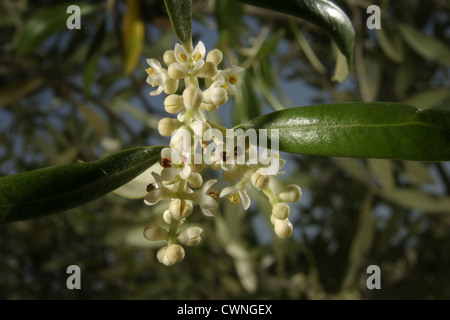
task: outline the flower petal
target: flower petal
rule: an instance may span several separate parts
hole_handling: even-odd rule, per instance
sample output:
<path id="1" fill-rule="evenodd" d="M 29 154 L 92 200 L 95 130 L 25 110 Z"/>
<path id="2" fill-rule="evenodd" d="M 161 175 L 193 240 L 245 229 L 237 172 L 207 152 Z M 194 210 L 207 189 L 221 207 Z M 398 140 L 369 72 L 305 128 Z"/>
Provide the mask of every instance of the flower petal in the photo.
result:
<path id="1" fill-rule="evenodd" d="M 211 212 L 211 211 L 208 210 L 201 207 L 201 210 L 204 215 L 209 217 L 213 217 L 214 216 Z"/>
<path id="2" fill-rule="evenodd" d="M 157 203 L 161 200 L 161 190 L 157 189 L 151 192 L 147 193 L 144 200 L 145 204 L 149 205 L 153 205 Z"/>
<path id="3" fill-rule="evenodd" d="M 201 197 L 200 204 L 201 208 L 208 210 L 216 209 L 218 206 L 218 205 L 215 199 L 208 195 L 204 195 Z"/>
<path id="4" fill-rule="evenodd" d="M 220 197 L 224 197 L 229 195 L 235 193 L 237 190 L 236 186 L 228 186 L 230 187 L 226 187 L 221 191 L 220 196 Z"/>
<path id="5" fill-rule="evenodd" d="M 248 195 L 246 190 L 242 191 L 239 191 L 239 193 L 240 199 L 245 210 L 247 210 L 249 207 L 251 203 L 250 197 Z"/>
<path id="6" fill-rule="evenodd" d="M 138 176 L 129 182 L 115 190 L 112 192 L 125 198 L 132 199 L 143 199 L 147 193 L 146 188 L 150 183 L 154 183 L 155 181 L 154 177 L 152 176 L 152 172 L 160 173 L 163 169 L 159 163 L 155 163 L 155 164 Z"/>

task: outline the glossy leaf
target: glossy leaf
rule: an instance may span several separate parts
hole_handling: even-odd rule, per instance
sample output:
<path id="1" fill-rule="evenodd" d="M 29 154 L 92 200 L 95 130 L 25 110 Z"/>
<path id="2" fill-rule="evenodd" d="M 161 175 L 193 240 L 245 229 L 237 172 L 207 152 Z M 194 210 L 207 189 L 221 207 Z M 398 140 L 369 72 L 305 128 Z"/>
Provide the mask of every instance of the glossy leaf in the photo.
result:
<path id="1" fill-rule="evenodd" d="M 192 0 L 164 0 L 166 7 L 172 26 L 177 37 L 181 44 L 190 44 L 192 40 Z"/>
<path id="2" fill-rule="evenodd" d="M 71 13 L 67 13 L 67 9 L 69 5 L 77 5 L 80 9 L 80 16 L 82 17 L 95 11 L 97 7 L 96 5 L 78 2 L 73 3 L 56 5 L 52 7 L 43 9 L 38 12 L 32 17 L 27 22 L 19 34 L 17 40 L 17 52 L 22 55 L 27 54 L 49 37 L 65 29 L 67 30 L 67 20 L 71 15 Z"/>
<path id="3" fill-rule="evenodd" d="M 40 169 L 0 178 L 0 222 L 10 222 L 34 218 L 67 210 L 84 204 L 100 197 L 114 190 L 128 182 L 143 172 L 157 161 L 160 156 L 161 146 L 134 148 L 115 153 L 97 161 L 84 163 L 76 163 Z"/>
<path id="4" fill-rule="evenodd" d="M 282 110 L 261 116 L 239 127 L 245 130 L 250 129 L 269 129 L 268 136 L 269 140 L 272 133 L 270 129 L 279 129 L 279 147 L 280 151 L 302 154 L 347 157 L 378 158 L 426 161 L 450 161 L 450 110 L 434 109 L 420 110 L 415 107 L 403 104 L 386 102 L 379 102 L 369 103 L 357 102 L 355 103 L 340 103 L 301 107 Z"/>
<path id="5" fill-rule="evenodd" d="M 354 40 L 355 32 L 351 21 L 342 9 L 332 2 L 327 0 L 285 0 L 281 1 L 265 0 L 238 0 L 244 3 L 283 13 L 294 16 L 312 23 L 324 30 L 337 45 L 341 52 L 346 56 L 349 68 L 353 59 Z"/>

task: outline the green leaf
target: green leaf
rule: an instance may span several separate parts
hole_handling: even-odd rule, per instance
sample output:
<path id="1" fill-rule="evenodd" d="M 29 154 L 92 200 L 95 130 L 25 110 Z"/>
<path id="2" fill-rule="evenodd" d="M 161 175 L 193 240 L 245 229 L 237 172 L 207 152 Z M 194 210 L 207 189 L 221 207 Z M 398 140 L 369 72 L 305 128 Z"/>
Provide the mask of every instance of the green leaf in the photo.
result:
<path id="1" fill-rule="evenodd" d="M 254 119 L 247 123 L 237 127 L 244 129 L 269 129 L 268 134 L 269 141 L 272 134 L 271 129 L 279 129 L 279 147 L 280 151 L 302 154 L 347 157 L 378 158 L 423 161 L 450 161 L 450 110 L 434 109 L 420 110 L 412 106 L 398 103 L 386 102 L 352 102 L 320 105 L 293 108 L 277 111 Z"/>
<path id="2" fill-rule="evenodd" d="M 418 92 L 410 96 L 402 102 L 410 105 L 419 106 L 423 108 L 429 108 L 437 106 L 437 105 L 450 97 L 450 89 L 443 87 L 433 88 Z"/>
<path id="3" fill-rule="evenodd" d="M 143 172 L 157 161 L 160 156 L 161 146 L 134 148 L 115 153 L 97 161 L 91 162 L 69 164 L 30 171 L 0 178 L 0 223 L 36 218 L 41 216 L 60 212 L 80 206 L 112 191 L 123 185 Z"/>
<path id="4" fill-rule="evenodd" d="M 139 61 L 143 48 L 145 32 L 145 27 L 141 12 L 141 4 L 135 0 L 127 0 L 127 7 L 124 15 L 122 29 L 122 36 L 124 55 L 124 67 L 126 75 L 130 75 L 136 67 Z"/>
<path id="5" fill-rule="evenodd" d="M 324 30 L 337 45 L 340 51 L 346 56 L 348 65 L 350 69 L 353 58 L 355 32 L 351 21 L 342 9 L 332 2 L 327 0 L 285 0 L 281 1 L 265 0 L 238 0 L 244 3 L 283 13 L 294 16 L 312 23 Z"/>
<path id="6" fill-rule="evenodd" d="M 192 0 L 164 0 L 166 7 L 172 26 L 177 37 L 181 44 L 186 45 L 190 45 L 192 40 Z"/>
<path id="7" fill-rule="evenodd" d="M 26 55 L 50 36 L 59 32 L 65 29 L 67 30 L 67 19 L 72 15 L 66 12 L 69 4 L 61 4 L 52 7 L 43 9 L 36 13 L 25 25 L 18 35 L 17 42 L 17 52 L 21 55 Z M 69 5 L 77 5 L 80 9 L 80 17 L 84 16 L 94 12 L 97 7 L 96 5 L 79 2 L 71 3 Z M 81 19 L 81 25 L 83 23 Z"/>
<path id="8" fill-rule="evenodd" d="M 381 48 L 385 55 L 395 62 L 400 63 L 404 60 L 404 56 L 405 52 L 403 43 L 397 31 L 391 26 L 390 21 L 386 19 L 382 19 L 381 25 L 384 26 L 379 29 L 375 29 L 375 34 Z"/>
<path id="9" fill-rule="evenodd" d="M 428 35 L 410 25 L 399 23 L 398 25 L 400 33 L 407 44 L 417 53 L 423 57 L 427 59 L 434 60 L 446 66 L 450 66 L 450 47 L 443 42 L 436 38 Z"/>

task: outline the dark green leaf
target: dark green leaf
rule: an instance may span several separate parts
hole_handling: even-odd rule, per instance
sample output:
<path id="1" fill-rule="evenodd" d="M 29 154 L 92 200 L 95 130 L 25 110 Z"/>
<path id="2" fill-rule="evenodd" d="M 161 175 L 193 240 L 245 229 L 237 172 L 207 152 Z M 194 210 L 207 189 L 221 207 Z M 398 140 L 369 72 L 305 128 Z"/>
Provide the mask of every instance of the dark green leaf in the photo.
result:
<path id="1" fill-rule="evenodd" d="M 97 161 L 84 163 L 76 163 L 40 169 L 0 178 L 0 222 L 10 222 L 34 218 L 67 210 L 84 204 L 102 196 L 114 190 L 128 182 L 143 172 L 157 161 L 160 156 L 161 146 L 134 148 L 115 153 Z"/>
<path id="2" fill-rule="evenodd" d="M 285 0 L 281 1 L 265 0 L 238 0 L 244 3 L 287 14 L 303 19 L 316 25 L 325 31 L 337 45 L 341 52 L 346 56 L 349 68 L 353 59 L 353 55 L 355 31 L 350 20 L 343 10 L 331 1 L 325 0 Z"/>
<path id="3" fill-rule="evenodd" d="M 397 159 L 423 161 L 450 161 L 450 110 L 434 109 L 420 110 L 412 106 L 398 103 L 382 102 L 367 103 L 358 102 L 356 103 L 345 103 L 320 105 L 285 109 L 261 116 L 239 127 L 243 129 L 279 129 L 279 145 L 280 151 L 302 154 L 317 155 L 351 157 Z"/>
<path id="4" fill-rule="evenodd" d="M 192 39 L 192 0 L 164 0 L 171 23 L 175 33 L 177 37 L 181 44 L 189 44 Z"/>
<path id="5" fill-rule="evenodd" d="M 77 2 L 74 3 L 57 5 L 52 7 L 43 9 L 35 14 L 26 24 L 19 34 L 17 40 L 17 52 L 23 55 L 27 54 L 49 37 L 65 29 L 67 30 L 67 19 L 72 15 L 66 12 L 69 5 L 77 5 L 80 9 L 80 15 L 83 16 L 91 13 L 95 11 L 97 7 L 96 5 Z M 83 23 L 81 19 L 81 28 Z"/>

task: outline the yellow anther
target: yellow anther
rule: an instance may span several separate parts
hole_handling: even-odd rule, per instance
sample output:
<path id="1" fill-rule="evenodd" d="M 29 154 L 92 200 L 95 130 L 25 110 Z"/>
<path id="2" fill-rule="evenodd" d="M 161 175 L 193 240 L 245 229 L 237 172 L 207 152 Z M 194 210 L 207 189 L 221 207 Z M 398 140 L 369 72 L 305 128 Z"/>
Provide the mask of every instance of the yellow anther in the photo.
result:
<path id="1" fill-rule="evenodd" d="M 227 198 L 229 199 L 231 203 L 236 204 L 237 204 L 241 201 L 240 200 L 239 194 L 235 193 L 231 195 Z"/>
<path id="2" fill-rule="evenodd" d="M 154 77 L 155 74 L 155 70 L 154 69 L 150 67 L 151 68 L 147 68 L 146 70 L 147 74 L 151 77 Z"/>
<path id="3" fill-rule="evenodd" d="M 228 82 L 234 85 L 235 84 L 238 82 L 238 77 L 235 75 L 230 75 L 232 76 L 228 77 Z"/>
<path id="4" fill-rule="evenodd" d="M 224 89 L 228 91 L 229 88 L 228 87 L 226 83 L 224 83 L 221 87 L 225 88 Z"/>
<path id="5" fill-rule="evenodd" d="M 179 61 L 184 63 L 185 62 L 187 61 L 187 57 L 184 53 L 180 52 L 178 55 L 178 59 Z"/>
<path id="6" fill-rule="evenodd" d="M 159 86 L 155 83 L 153 82 L 152 81 L 151 86 L 154 87 Z"/>
<path id="7" fill-rule="evenodd" d="M 200 52 L 196 52 L 192 57 L 193 57 L 194 61 L 197 61 L 201 59 L 202 57 Z"/>

